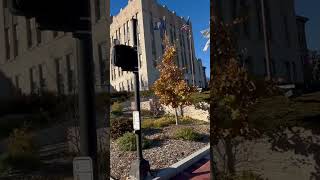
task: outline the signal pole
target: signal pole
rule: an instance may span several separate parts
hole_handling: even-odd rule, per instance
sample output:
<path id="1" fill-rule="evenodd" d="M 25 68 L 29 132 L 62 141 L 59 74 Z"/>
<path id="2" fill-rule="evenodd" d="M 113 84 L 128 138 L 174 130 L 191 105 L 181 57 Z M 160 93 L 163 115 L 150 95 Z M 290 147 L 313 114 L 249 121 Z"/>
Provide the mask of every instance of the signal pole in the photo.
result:
<path id="1" fill-rule="evenodd" d="M 266 15 L 265 2 L 266 4 L 265 0 L 261 0 L 260 2 L 261 2 L 262 15 L 262 19 L 264 35 L 264 40 L 265 54 L 267 75 L 267 79 L 270 80 L 271 80 L 270 56 L 270 39 L 268 30 L 268 26 L 270 26 L 270 24 L 267 24 Z"/>
<path id="2" fill-rule="evenodd" d="M 134 88 L 135 100 L 134 113 L 136 113 L 136 117 L 133 118 L 134 124 L 136 123 L 138 127 L 134 126 L 136 137 L 137 155 L 137 159 L 132 163 L 130 172 L 130 176 L 138 180 L 143 180 L 147 178 L 148 174 L 150 171 L 150 165 L 148 161 L 143 158 L 142 147 L 142 140 L 140 110 L 140 93 L 139 72 L 139 62 L 136 64 L 138 65 L 135 69 L 135 71 L 133 71 L 135 84 Z M 137 31 L 137 19 L 133 19 L 131 20 L 131 24 L 132 34 L 131 34 L 133 41 L 133 46 L 138 52 Z"/>

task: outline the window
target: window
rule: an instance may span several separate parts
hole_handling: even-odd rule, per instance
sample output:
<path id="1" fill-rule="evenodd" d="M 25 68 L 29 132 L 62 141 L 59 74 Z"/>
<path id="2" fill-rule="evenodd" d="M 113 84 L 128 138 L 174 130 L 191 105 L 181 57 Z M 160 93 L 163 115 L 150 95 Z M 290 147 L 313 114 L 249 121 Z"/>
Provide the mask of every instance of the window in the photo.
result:
<path id="1" fill-rule="evenodd" d="M 246 13 L 243 15 L 248 16 L 248 20 L 247 18 L 243 23 L 242 28 L 243 26 L 243 31 L 244 35 L 248 38 L 250 38 L 250 25 L 249 27 L 250 23 L 249 24 L 250 17 L 247 15 L 249 15 L 248 12 L 250 12 L 250 7 L 247 0 L 242 0 L 240 1 L 241 5 L 241 10 L 242 12 L 240 13 Z"/>
<path id="2" fill-rule="evenodd" d="M 239 1 L 235 0 L 230 1 L 232 2 L 232 6 L 231 4 L 232 10 L 232 19 L 235 20 L 233 19 L 237 18 L 237 7 L 238 9 L 237 2 Z"/>
<path id="3" fill-rule="evenodd" d="M 36 93 L 36 85 L 34 81 L 34 68 L 30 68 L 29 70 L 29 74 L 30 86 L 30 93 L 32 94 Z"/>
<path id="4" fill-rule="evenodd" d="M 13 26 L 13 40 L 14 44 L 13 42 L 14 48 L 14 55 L 15 57 L 18 56 L 18 51 L 19 49 L 18 44 L 19 46 L 18 37 L 18 26 L 19 25 L 15 24 Z"/>
<path id="5" fill-rule="evenodd" d="M 16 89 L 20 92 L 21 92 L 20 85 L 20 75 L 16 75 L 15 78 L 15 83 Z"/>
<path id="6" fill-rule="evenodd" d="M 3 8 L 7 8 L 8 7 L 8 3 L 6 2 L 9 0 L 3 0 Z"/>
<path id="7" fill-rule="evenodd" d="M 129 80 L 127 80 L 127 91 L 130 91 Z"/>
<path id="8" fill-rule="evenodd" d="M 37 27 L 36 31 L 37 35 L 37 44 L 41 44 L 42 40 L 42 33 Z"/>
<path id="9" fill-rule="evenodd" d="M 98 21 L 101 17 L 101 12 L 100 8 L 101 4 L 100 6 L 100 0 L 95 0 L 95 7 L 96 11 L 95 9 L 96 21 Z"/>
<path id="10" fill-rule="evenodd" d="M 56 83 L 58 95 L 59 93 L 60 95 L 64 93 L 64 82 L 63 75 L 61 71 L 61 59 L 59 58 L 55 60 L 56 70 Z"/>
<path id="11" fill-rule="evenodd" d="M 142 65 L 142 54 L 139 54 L 139 66 L 141 69 Z"/>
<path id="12" fill-rule="evenodd" d="M 295 62 L 292 62 L 293 76 L 293 81 L 296 82 L 297 80 L 297 73 L 296 66 Z"/>
<path id="13" fill-rule="evenodd" d="M 31 20 L 30 19 L 26 19 L 26 24 L 27 28 L 26 26 L 27 30 L 27 44 L 28 48 L 32 47 L 32 33 L 31 24 Z"/>
<path id="14" fill-rule="evenodd" d="M 121 43 L 121 28 L 118 29 L 119 40 Z"/>
<path id="15" fill-rule="evenodd" d="M 269 35 L 269 36 L 272 41 L 273 37 L 272 27 L 271 14 L 270 7 L 270 3 L 269 1 L 265 1 L 265 5 L 266 19 L 267 28 Z"/>
<path id="16" fill-rule="evenodd" d="M 44 88 L 45 90 L 46 84 L 43 74 L 43 65 L 41 64 L 38 65 L 39 76 L 39 80 L 40 92 L 43 92 Z"/>
<path id="17" fill-rule="evenodd" d="M 53 31 L 53 38 L 56 38 L 58 36 L 58 32 L 57 31 Z"/>
<path id="18" fill-rule="evenodd" d="M 98 48 L 100 68 L 100 81 L 101 85 L 105 85 L 107 80 L 107 51 L 106 53 L 107 49 L 107 44 L 104 42 L 98 45 L 99 46 Z"/>
<path id="19" fill-rule="evenodd" d="M 272 58 L 271 60 L 271 73 L 272 75 L 276 75 L 277 71 L 276 67 L 276 63 Z"/>
<path id="20" fill-rule="evenodd" d="M 263 36 L 262 25 L 262 21 L 261 6 L 260 1 L 255 1 L 256 3 L 256 12 L 257 22 L 258 28 L 259 38 L 262 38 Z"/>
<path id="21" fill-rule="evenodd" d="M 72 63 L 72 54 L 68 54 L 67 56 L 66 54 L 66 60 L 67 74 L 68 88 L 68 92 L 71 93 L 74 91 L 75 82 L 73 81 L 75 80 L 74 75 L 74 70 L 73 72 L 71 61 Z"/>
<path id="22" fill-rule="evenodd" d="M 11 52 L 10 48 L 11 50 L 10 45 L 10 41 L 9 32 L 9 28 L 5 28 L 5 44 L 6 48 L 5 46 L 6 50 L 6 59 L 9 60 L 10 58 L 10 50 Z"/>
<path id="23" fill-rule="evenodd" d="M 285 35 L 285 39 L 287 43 L 287 45 L 289 48 L 291 44 L 290 39 L 290 33 L 288 25 L 287 16 L 283 16 L 283 22 L 285 33 L 284 31 Z"/>
<path id="24" fill-rule="evenodd" d="M 292 82 L 291 75 L 291 70 L 290 63 L 289 62 L 285 62 L 286 74 L 288 82 Z"/>

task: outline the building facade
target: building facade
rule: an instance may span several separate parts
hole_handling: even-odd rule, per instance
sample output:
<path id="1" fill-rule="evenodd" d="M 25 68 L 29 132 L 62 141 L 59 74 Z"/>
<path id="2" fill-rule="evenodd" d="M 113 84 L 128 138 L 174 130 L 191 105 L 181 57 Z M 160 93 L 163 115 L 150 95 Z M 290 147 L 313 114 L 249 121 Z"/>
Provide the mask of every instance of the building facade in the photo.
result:
<path id="1" fill-rule="evenodd" d="M 265 8 L 271 47 L 270 46 L 271 60 L 270 64 L 272 77 L 284 79 L 287 82 L 302 83 L 304 82 L 303 71 L 303 63 L 300 58 L 300 45 L 299 37 L 300 35 L 296 17 L 294 0 L 282 0 L 280 1 L 266 0 Z M 262 24 L 261 1 L 257 0 L 216 0 L 215 5 L 216 15 L 224 22 L 229 23 L 240 17 L 247 17 L 246 20 L 234 27 L 234 33 L 237 40 L 237 44 L 243 63 L 247 68 L 249 72 L 257 76 L 266 76 L 266 66 L 264 44 L 263 28 Z"/>
<path id="2" fill-rule="evenodd" d="M 0 6 L 0 71 L 4 74 L 5 78 L 10 79 L 15 88 L 23 93 L 36 93 L 45 90 L 57 92 L 61 94 L 70 94 L 75 92 L 77 88 L 77 61 L 79 58 L 78 51 L 78 40 L 74 39 L 71 33 L 56 32 L 48 31 L 39 31 L 36 26 L 35 20 L 22 17 L 12 16 L 8 9 L 7 0 L 2 0 Z M 93 41 L 93 49 L 95 68 L 95 79 L 96 89 L 99 91 L 108 89 L 109 83 L 109 56 L 110 42 L 109 38 L 110 16 L 110 5 L 109 0 L 92 0 L 92 15 L 93 29 L 92 33 Z M 1 86 L 8 86 L 2 81 Z"/>
<path id="3" fill-rule="evenodd" d="M 155 25 L 165 17 L 166 27 L 166 34 L 171 43 L 175 43 L 177 48 L 177 59 L 176 64 L 180 69 L 185 68 L 184 72 L 186 81 L 191 85 L 192 83 L 192 62 L 194 69 L 195 85 L 199 87 L 206 87 L 206 79 L 204 69 L 201 60 L 195 57 L 194 43 L 192 38 L 190 42 L 186 32 L 181 31 L 182 26 L 186 24 L 186 20 L 170 10 L 165 6 L 158 4 L 156 0 L 128 0 L 127 6 L 120 10 L 118 14 L 112 17 L 112 23 L 110 29 L 111 42 L 118 40 L 121 44 L 132 45 L 132 41 L 130 35 L 132 32 L 130 25 L 130 20 L 135 17 L 138 21 L 138 52 L 139 60 L 140 90 L 148 90 L 159 77 L 159 72 L 156 67 L 161 62 L 161 58 L 164 52 L 163 41 L 163 37 L 160 30 L 155 30 Z M 132 91 L 134 83 L 133 74 L 130 72 L 123 71 L 119 68 L 114 66 L 111 63 L 110 68 L 111 85 L 115 91 Z M 190 52 L 189 43 L 191 43 L 192 47 L 191 54 Z M 189 26 L 192 30 L 192 25 Z"/>

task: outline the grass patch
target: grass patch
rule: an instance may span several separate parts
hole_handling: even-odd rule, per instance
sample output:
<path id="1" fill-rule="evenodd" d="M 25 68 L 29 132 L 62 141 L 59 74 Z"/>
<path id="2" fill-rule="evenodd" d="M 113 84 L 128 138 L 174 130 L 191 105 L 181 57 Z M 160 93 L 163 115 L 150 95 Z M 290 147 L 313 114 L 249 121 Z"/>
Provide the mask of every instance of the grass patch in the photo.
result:
<path id="1" fill-rule="evenodd" d="M 174 136 L 177 140 L 178 139 L 189 141 L 197 141 L 201 139 L 201 135 L 193 130 L 192 128 L 183 128 L 179 129 L 175 132 Z"/>
<path id="2" fill-rule="evenodd" d="M 116 116 L 121 116 L 123 113 L 123 107 L 121 103 L 119 102 L 114 102 L 111 107 L 111 113 Z"/>
<path id="3" fill-rule="evenodd" d="M 284 127 L 300 126 L 305 127 L 314 127 L 320 123 L 315 120 L 320 118 L 320 101 L 316 101 L 320 99 L 320 93 L 314 93 L 312 94 L 306 94 L 302 96 L 295 98 L 289 99 L 283 96 L 277 96 L 270 98 L 262 99 L 250 110 L 249 119 L 249 124 L 261 130 L 265 131 L 269 131 L 278 130 L 275 128 Z"/>
<path id="4" fill-rule="evenodd" d="M 137 149 L 136 144 L 136 137 L 134 133 L 125 133 L 123 136 L 117 139 L 117 143 L 120 149 L 120 150 L 125 151 L 135 151 Z M 143 138 L 142 148 L 145 149 L 149 148 L 151 144 L 151 141 L 147 139 Z"/>
<path id="5" fill-rule="evenodd" d="M 168 115 L 158 118 L 144 118 L 142 122 L 142 128 L 146 129 L 151 128 L 161 128 L 170 126 L 176 124 L 175 117 L 173 116 Z M 189 117 L 179 117 L 178 122 L 179 125 L 198 124 L 196 125 L 204 124 L 208 124 L 207 122 L 196 120 Z"/>
<path id="6" fill-rule="evenodd" d="M 203 92 L 196 92 L 191 95 L 192 102 L 194 103 L 205 102 L 209 102 L 210 98 L 210 91 L 205 91 Z"/>
<path id="7" fill-rule="evenodd" d="M 155 118 L 147 118 L 143 120 L 141 125 L 143 129 L 144 128 L 161 128 L 169 126 L 175 124 L 175 120 L 174 117 L 168 116 L 162 116 L 164 117 L 153 119 Z"/>

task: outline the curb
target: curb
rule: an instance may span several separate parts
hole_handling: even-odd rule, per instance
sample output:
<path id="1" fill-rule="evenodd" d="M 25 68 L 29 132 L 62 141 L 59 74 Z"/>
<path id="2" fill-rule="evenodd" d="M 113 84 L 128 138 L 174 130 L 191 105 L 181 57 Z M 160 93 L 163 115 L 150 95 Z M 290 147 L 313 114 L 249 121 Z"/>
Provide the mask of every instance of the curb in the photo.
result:
<path id="1" fill-rule="evenodd" d="M 167 180 L 174 177 L 183 171 L 191 166 L 195 163 L 209 154 L 210 145 L 207 145 L 207 146 L 201 149 L 187 157 L 169 167 L 159 171 L 156 176 L 158 177 L 154 178 L 152 179 L 154 180 Z"/>

